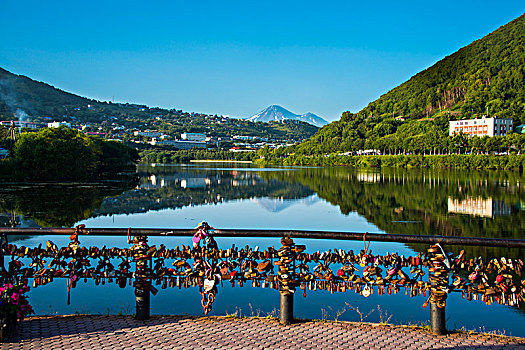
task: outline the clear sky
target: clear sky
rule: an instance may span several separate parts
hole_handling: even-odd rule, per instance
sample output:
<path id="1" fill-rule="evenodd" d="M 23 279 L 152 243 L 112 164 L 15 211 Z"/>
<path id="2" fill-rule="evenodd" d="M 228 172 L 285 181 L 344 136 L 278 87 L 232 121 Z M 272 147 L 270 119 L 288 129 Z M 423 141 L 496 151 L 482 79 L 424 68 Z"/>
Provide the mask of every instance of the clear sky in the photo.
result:
<path id="1" fill-rule="evenodd" d="M 313 112 L 330 121 L 338 119 L 344 110 L 356 112 L 381 95 L 442 58 L 478 39 L 524 13 L 524 0 L 478 1 L 447 0 L 435 1 L 270 1 L 179 1 L 175 0 L 155 1 L 112 0 L 108 1 L 0 0 L 0 67 L 50 84 L 67 91 L 91 98 L 143 104 L 190 111 L 244 117 L 251 116 L 271 104 L 278 104 L 296 113 Z"/>

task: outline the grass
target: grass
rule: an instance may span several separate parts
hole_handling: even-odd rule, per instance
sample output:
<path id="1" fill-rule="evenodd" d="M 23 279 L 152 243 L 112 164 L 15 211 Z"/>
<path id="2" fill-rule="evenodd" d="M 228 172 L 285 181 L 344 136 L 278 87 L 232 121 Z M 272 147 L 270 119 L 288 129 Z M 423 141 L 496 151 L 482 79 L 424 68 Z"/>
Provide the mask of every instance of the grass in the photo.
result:
<path id="1" fill-rule="evenodd" d="M 271 311 L 263 315 L 263 311 L 259 308 L 254 311 L 252 306 L 250 302 L 249 305 L 250 311 L 250 315 L 243 315 L 242 313 L 242 309 L 237 307 L 235 308 L 235 312 L 231 313 L 229 313 L 226 309 L 226 315 L 223 317 L 228 318 L 245 318 L 252 317 L 259 318 L 274 319 L 278 319 L 278 310 L 275 308 Z"/>
<path id="2" fill-rule="evenodd" d="M 467 329 L 467 328 L 463 326 L 460 328 L 456 328 L 456 325 L 455 328 L 452 332 L 466 334 L 480 334 L 493 337 L 500 337 L 513 338 L 517 338 L 510 335 L 507 335 L 505 330 L 499 330 L 487 331 L 484 326 L 480 327 L 477 329 Z"/>
<path id="3" fill-rule="evenodd" d="M 393 316 L 393 314 L 388 315 L 388 311 L 386 309 L 383 316 L 383 311 L 380 306 L 379 304 L 377 307 L 380 319 L 380 324 L 383 325 L 387 325 Z"/>
<path id="4" fill-rule="evenodd" d="M 359 307 L 355 307 L 351 305 L 347 302 L 345 302 L 345 305 L 358 314 L 360 319 L 359 322 L 360 324 L 364 322 L 371 314 L 375 312 L 375 309 L 371 309 L 366 315 L 365 313 L 359 310 Z M 380 310 L 379 306 L 378 304 L 378 309 Z"/>
<path id="5" fill-rule="evenodd" d="M 132 308 L 130 304 L 127 304 L 127 306 L 124 306 L 122 303 L 120 306 L 120 311 L 116 314 L 119 316 L 128 316 L 132 314 L 131 309 L 132 311 Z"/>

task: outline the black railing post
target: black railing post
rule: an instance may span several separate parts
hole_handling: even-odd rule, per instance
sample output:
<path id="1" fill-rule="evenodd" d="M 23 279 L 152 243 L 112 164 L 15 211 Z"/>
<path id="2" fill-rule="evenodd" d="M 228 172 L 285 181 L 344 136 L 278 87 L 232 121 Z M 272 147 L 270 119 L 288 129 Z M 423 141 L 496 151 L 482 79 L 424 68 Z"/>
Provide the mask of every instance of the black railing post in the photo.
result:
<path id="1" fill-rule="evenodd" d="M 429 301 L 431 306 L 430 309 L 430 316 L 431 330 L 434 334 L 441 335 L 445 334 L 447 332 L 446 327 L 445 308 L 448 295 L 449 285 L 449 277 L 451 266 L 451 262 L 442 246 L 438 243 L 433 245 L 428 248 L 428 256 L 430 260 L 429 277 L 431 284 Z"/>
<path id="2" fill-rule="evenodd" d="M 304 246 L 296 246 L 292 239 L 286 237 L 281 240 L 282 246 L 278 251 L 279 260 L 278 263 L 279 267 L 278 276 L 280 296 L 280 323 L 287 325 L 293 322 L 293 297 L 297 283 L 295 271 L 296 260 L 298 252 L 304 250 Z"/>
<path id="3" fill-rule="evenodd" d="M 135 281 L 134 283 L 136 300 L 136 314 L 135 318 L 138 320 L 146 320 L 150 318 L 150 290 L 152 289 L 150 272 L 151 268 L 151 258 L 148 253 L 149 247 L 147 242 L 148 240 L 147 236 L 144 235 L 134 236 L 132 250 L 136 264 Z"/>
<path id="4" fill-rule="evenodd" d="M 446 329 L 445 320 L 446 322 L 445 313 L 445 308 L 444 306 L 440 308 L 436 303 L 431 303 L 430 314 L 431 327 L 431 331 L 435 334 L 442 335 L 446 333 Z"/>
<path id="5" fill-rule="evenodd" d="M 140 287 L 136 287 L 135 291 L 136 301 L 136 320 L 146 320 L 150 318 L 150 293 L 149 289 L 147 290 L 143 289 Z"/>
<path id="6" fill-rule="evenodd" d="M 287 288 L 280 291 L 280 323 L 286 325 L 293 323 L 293 297 L 294 293 Z"/>

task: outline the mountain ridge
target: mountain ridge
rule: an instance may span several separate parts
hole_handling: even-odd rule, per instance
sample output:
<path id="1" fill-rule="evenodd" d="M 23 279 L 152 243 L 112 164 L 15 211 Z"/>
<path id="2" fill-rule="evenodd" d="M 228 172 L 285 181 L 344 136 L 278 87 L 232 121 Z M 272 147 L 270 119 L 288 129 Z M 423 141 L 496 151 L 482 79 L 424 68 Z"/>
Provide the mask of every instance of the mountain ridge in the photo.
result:
<path id="1" fill-rule="evenodd" d="M 245 119 L 254 122 L 265 122 L 276 121 L 281 122 L 285 120 L 296 120 L 305 122 L 314 125 L 314 126 L 321 127 L 329 123 L 326 120 L 310 112 L 300 115 L 294 113 L 279 105 L 271 105 L 260 112 Z"/>
<path id="2" fill-rule="evenodd" d="M 47 83 L 34 80 L 26 76 L 12 73 L 0 67 L 0 120 L 21 120 L 42 123 L 53 121 L 66 121 L 78 124 L 82 123 L 87 127 L 86 132 L 104 132 L 112 137 L 127 134 L 122 130 L 154 129 L 171 135 L 175 135 L 187 132 L 196 132 L 219 137 L 231 137 L 235 135 L 242 135 L 264 137 L 271 139 L 295 141 L 305 140 L 314 134 L 318 128 L 308 123 L 288 121 L 284 123 L 268 123 L 256 124 L 243 120 L 223 116 L 192 112 L 188 112 L 178 109 L 167 109 L 131 103 L 115 103 L 108 101 L 99 101 L 80 96 L 57 88 Z"/>
<path id="3" fill-rule="evenodd" d="M 431 66 L 416 74 L 407 81 L 392 89 L 367 105 L 360 113 L 369 113 L 375 116 L 393 113 L 397 116 L 402 116 L 412 119 L 427 117 L 445 109 L 456 110 L 469 117 L 474 114 L 485 113 L 487 103 L 491 114 L 498 113 L 500 108 L 495 101 L 498 97 L 494 90 L 502 90 L 508 93 L 517 94 L 521 102 L 525 102 L 525 91 L 523 84 L 525 77 L 525 68 L 523 64 L 525 56 L 525 14 L 524 14 L 451 54 L 446 56 Z M 522 88 L 517 91 L 509 91 L 507 82 Z M 506 77 L 498 76 L 502 72 Z"/>

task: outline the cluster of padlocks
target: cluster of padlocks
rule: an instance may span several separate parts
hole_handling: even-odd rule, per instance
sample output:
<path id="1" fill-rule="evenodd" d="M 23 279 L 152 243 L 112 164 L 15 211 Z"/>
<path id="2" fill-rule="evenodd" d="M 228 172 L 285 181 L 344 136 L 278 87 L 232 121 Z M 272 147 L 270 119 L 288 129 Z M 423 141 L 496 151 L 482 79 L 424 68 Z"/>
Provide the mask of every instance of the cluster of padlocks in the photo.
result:
<path id="1" fill-rule="evenodd" d="M 464 298 L 517 306 L 525 300 L 525 279 L 520 279 L 524 266 L 522 259 L 467 259 L 463 251 L 456 258 L 445 252 L 439 244 L 431 246 L 426 253 L 406 257 L 393 253 L 382 255 L 375 255 L 366 247 L 358 253 L 337 249 L 307 253 L 305 245 L 296 245 L 291 238 L 283 238 L 279 250 L 272 247 L 262 250 L 257 247 L 231 247 L 227 249 L 219 249 L 212 228 L 204 221 L 196 229 L 191 245 L 182 245 L 169 250 L 164 244 L 149 246 L 147 236 L 128 237 L 131 248 L 82 247 L 78 238 L 83 232 L 84 227 L 79 226 L 70 238 L 71 242 L 65 247 L 58 247 L 50 241 L 43 246 L 31 248 L 9 244 L 4 246 L 3 255 L 12 257 L 9 265 L 18 268 L 2 269 L 2 276 L 13 274 L 33 279 L 33 287 L 51 282 L 56 278 L 67 278 L 69 288 L 74 288 L 80 280 L 94 279 L 96 284 L 116 283 L 123 288 L 128 285 L 134 285 L 137 297 L 149 293 L 156 294 L 159 288 L 178 288 L 199 287 L 204 313 L 210 312 L 220 285 L 226 282 L 240 286 L 249 283 L 254 287 L 279 289 L 293 293 L 298 286 L 306 297 L 307 290 L 326 290 L 333 293 L 352 291 L 366 297 L 375 293 L 379 295 L 403 292 L 408 296 L 428 295 L 427 302 L 436 303 L 440 308 L 445 306 L 447 295 L 453 291 L 462 292 Z M 27 267 L 21 259 L 28 259 Z"/>

